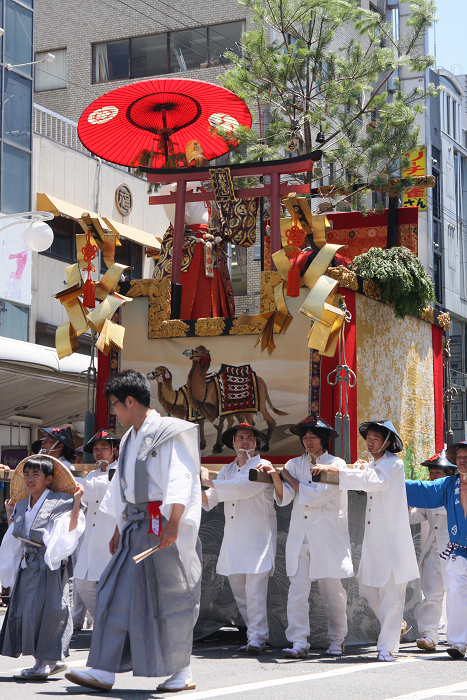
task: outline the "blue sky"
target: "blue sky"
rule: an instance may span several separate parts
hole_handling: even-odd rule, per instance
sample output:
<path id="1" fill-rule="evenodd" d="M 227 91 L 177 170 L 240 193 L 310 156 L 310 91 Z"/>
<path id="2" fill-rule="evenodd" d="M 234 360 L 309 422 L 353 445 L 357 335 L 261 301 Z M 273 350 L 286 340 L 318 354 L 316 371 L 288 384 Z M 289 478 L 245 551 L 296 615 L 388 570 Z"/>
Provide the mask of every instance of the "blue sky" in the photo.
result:
<path id="1" fill-rule="evenodd" d="M 453 69 L 454 74 L 467 73 L 467 0 L 437 0 L 437 16 L 439 21 L 436 25 L 436 53 L 437 59 L 435 64 L 449 70 Z M 430 33 L 430 53 L 434 54 L 433 29 Z M 455 64 L 460 64 L 461 68 L 458 66 L 454 68 Z"/>

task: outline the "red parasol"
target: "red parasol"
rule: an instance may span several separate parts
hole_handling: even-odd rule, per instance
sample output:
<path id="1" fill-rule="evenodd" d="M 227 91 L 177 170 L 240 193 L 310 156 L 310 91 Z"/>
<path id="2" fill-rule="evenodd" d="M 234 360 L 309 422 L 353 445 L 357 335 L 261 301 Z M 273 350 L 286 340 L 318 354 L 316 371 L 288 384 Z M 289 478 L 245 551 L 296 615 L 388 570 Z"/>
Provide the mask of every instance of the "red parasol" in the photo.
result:
<path id="1" fill-rule="evenodd" d="M 210 160 L 229 151 L 228 139 L 219 134 L 219 126 L 224 132 L 235 129 L 239 124 L 251 128 L 252 118 L 247 106 L 239 97 L 225 88 L 202 81 L 174 79 L 158 79 L 138 82 L 115 89 L 98 98 L 83 112 L 78 125 L 78 134 L 85 147 L 96 155 L 116 164 L 136 167 L 140 165 L 156 168 L 186 166 L 185 147 L 190 141 L 197 141 L 202 148 L 204 157 Z"/>

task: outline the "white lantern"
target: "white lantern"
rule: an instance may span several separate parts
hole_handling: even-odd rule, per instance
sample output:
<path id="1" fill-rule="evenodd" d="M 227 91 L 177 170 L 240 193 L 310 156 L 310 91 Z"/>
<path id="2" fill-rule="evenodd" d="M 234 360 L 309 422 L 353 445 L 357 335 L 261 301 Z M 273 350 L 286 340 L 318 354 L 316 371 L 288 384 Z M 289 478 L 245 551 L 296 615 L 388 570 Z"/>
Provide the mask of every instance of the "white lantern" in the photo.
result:
<path id="1" fill-rule="evenodd" d="M 23 233 L 23 238 L 24 242 L 29 249 L 35 252 L 42 252 L 48 249 L 52 244 L 54 239 L 54 235 L 51 227 L 42 221 L 37 221 L 28 224 Z"/>

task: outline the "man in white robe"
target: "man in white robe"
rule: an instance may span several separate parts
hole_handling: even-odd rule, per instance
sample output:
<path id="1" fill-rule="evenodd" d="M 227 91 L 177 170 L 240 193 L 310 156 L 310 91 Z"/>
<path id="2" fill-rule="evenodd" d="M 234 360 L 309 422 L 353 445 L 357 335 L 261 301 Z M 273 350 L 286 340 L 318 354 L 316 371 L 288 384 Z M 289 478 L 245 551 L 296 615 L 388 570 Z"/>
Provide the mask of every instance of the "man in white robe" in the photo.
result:
<path id="1" fill-rule="evenodd" d="M 149 408 L 151 393 L 149 382 L 142 374 L 133 370 L 125 370 L 107 381 L 105 394 L 122 425 L 131 426 L 121 442 L 117 472 L 100 507 L 116 519 L 117 525 L 111 544 L 112 559 L 101 577 L 98 588 L 95 622 L 87 669 L 66 674 L 67 679 L 81 686 L 109 692 L 115 681 L 115 674 L 132 670 L 134 676 L 158 677 L 172 674 L 170 678 L 157 686 L 157 690 L 175 692 L 194 688 L 190 665 L 193 628 L 198 615 L 201 577 L 201 553 L 198 533 L 201 511 L 200 467 L 198 426 L 174 418 L 164 418 Z M 141 562 L 135 563 L 134 557 L 152 550 Z"/>
<path id="2" fill-rule="evenodd" d="M 329 656 L 342 657 L 347 629 L 347 596 L 340 578 L 354 577 L 348 528 L 348 499 L 346 493 L 329 484 L 313 482 L 311 470 L 315 464 L 333 465 L 344 469 L 346 465 L 342 459 L 330 455 L 327 450 L 331 438 L 338 437 L 338 433 L 317 415 L 313 414 L 291 428 L 291 432 L 299 436 L 306 451 L 304 455 L 290 460 L 280 472 L 264 466 L 262 470 L 270 472 L 274 482 L 278 506 L 285 506 L 294 501 L 286 547 L 286 569 L 290 582 L 287 606 L 288 626 L 286 630 L 286 639 L 292 642 L 292 648 L 283 649 L 284 656 L 290 658 L 302 658 L 308 656 L 310 628 L 308 606 L 311 582 L 317 580 L 319 593 L 327 616 L 329 646 L 326 652 Z"/>
<path id="3" fill-rule="evenodd" d="M 267 613 L 267 594 L 269 577 L 273 574 L 276 550 L 277 532 L 277 521 L 274 506 L 274 485 L 249 481 L 249 470 L 271 464 L 255 454 L 266 442 L 266 437 L 250 424 L 240 423 L 224 432 L 222 441 L 231 449 L 235 449 L 237 456 L 235 460 L 221 469 L 215 481 L 203 481 L 210 489 L 202 493 L 203 509 L 210 510 L 220 502 L 224 502 L 225 527 L 223 540 L 216 569 L 217 573 L 228 577 L 238 607 L 247 627 L 247 644 L 244 648 L 248 654 L 257 655 L 263 651 L 269 636 Z"/>
<path id="4" fill-rule="evenodd" d="M 431 652 L 435 650 L 439 640 L 439 626 L 442 612 L 445 589 L 445 569 L 447 561 L 439 556 L 446 550 L 450 540 L 448 531 L 447 514 L 446 510 L 443 506 L 435 509 L 410 508 L 409 515 L 411 524 L 422 523 L 422 529 L 428 524 L 428 532 L 422 547 L 419 559 L 419 564 L 421 587 L 424 598 L 417 610 L 418 616 L 418 625 L 420 636 L 416 641 L 418 648 Z M 428 468 L 431 481 L 453 475 L 457 467 L 447 459 L 445 449 L 421 463 Z"/>
<path id="5" fill-rule="evenodd" d="M 100 510 L 100 505 L 109 486 L 109 469 L 115 469 L 118 447 L 120 441 L 115 435 L 104 429 L 100 429 L 84 447 L 84 451 L 93 455 L 97 468 L 87 474 L 86 478 L 77 478 L 78 483 L 83 484 L 84 491 L 82 502 L 87 506 L 86 515 L 86 527 L 85 532 L 74 571 L 74 579 L 75 589 L 93 621 L 95 614 L 97 585 L 101 575 L 111 559 L 109 548 L 109 543 L 115 531 L 116 522 L 114 518 Z"/>
<path id="6" fill-rule="evenodd" d="M 364 491 L 368 493 L 365 520 L 365 529 L 360 566 L 358 574 L 360 594 L 366 598 L 381 623 L 381 631 L 377 641 L 378 661 L 392 661 L 399 648 L 407 582 L 420 577 L 410 528 L 405 485 L 404 463 L 394 454 L 403 449 L 402 442 L 391 421 L 370 421 L 359 425 L 359 432 L 366 441 L 370 459 L 369 463 L 358 461 L 353 468 L 340 468 L 333 465 L 316 465 L 312 472 L 330 471 L 339 472 L 339 489 Z"/>

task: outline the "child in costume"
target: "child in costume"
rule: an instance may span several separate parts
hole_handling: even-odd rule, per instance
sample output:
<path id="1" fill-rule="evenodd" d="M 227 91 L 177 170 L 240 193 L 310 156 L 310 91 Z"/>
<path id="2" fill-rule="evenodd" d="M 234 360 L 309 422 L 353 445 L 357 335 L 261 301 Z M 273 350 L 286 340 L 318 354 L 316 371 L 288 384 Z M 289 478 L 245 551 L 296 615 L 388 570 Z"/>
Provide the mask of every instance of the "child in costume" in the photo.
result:
<path id="1" fill-rule="evenodd" d="M 294 501 L 286 547 L 286 569 L 290 582 L 287 606 L 288 626 L 285 637 L 292 642 L 292 648 L 283 649 L 284 656 L 290 658 L 300 658 L 308 656 L 310 628 L 308 602 L 312 580 L 317 580 L 318 588 L 327 616 L 329 645 L 326 654 L 335 657 L 342 656 L 347 628 L 347 596 L 340 579 L 354 576 L 348 528 L 348 496 L 334 485 L 312 482 L 311 470 L 315 464 L 330 464 L 340 468 L 347 467 L 343 460 L 328 453 L 327 448 L 330 438 L 338 437 L 338 433 L 318 416 L 313 414 L 291 428 L 291 432 L 299 436 L 306 451 L 305 455 L 289 460 L 281 472 L 264 466 L 263 470 L 271 473 L 276 491 L 276 501 L 279 506 L 285 506 Z"/>
<path id="2" fill-rule="evenodd" d="M 5 587 L 14 586 L 9 607 L 0 634 L 0 654 L 17 658 L 20 654 L 35 656 L 34 667 L 23 669 L 17 678 L 24 680 L 44 679 L 65 669 L 64 660 L 68 653 L 72 630 L 70 579 L 73 574 L 72 555 L 85 528 L 85 516 L 80 508 L 83 489 L 81 485 L 76 486 L 74 494 L 52 491 L 52 484 L 65 475 L 69 475 L 68 487 L 74 483 L 71 474 L 59 460 L 44 454 L 24 459 L 18 466 L 15 479 L 22 471 L 26 496 L 14 505 L 12 500 L 6 502 L 6 507 L 10 525 L 0 548 L 0 580 Z"/>
<path id="3" fill-rule="evenodd" d="M 222 438 L 225 445 L 237 453 L 236 459 L 222 468 L 215 481 L 203 479 L 203 483 L 210 488 L 202 493 L 203 509 L 209 511 L 220 502 L 224 502 L 225 524 L 224 535 L 216 569 L 217 573 L 228 577 L 237 605 L 247 627 L 247 644 L 244 650 L 250 655 L 259 655 L 264 649 L 269 636 L 267 609 L 268 578 L 273 574 L 276 550 L 277 524 L 274 506 L 274 487 L 270 484 L 249 481 L 249 471 L 264 465 L 273 466 L 255 453 L 266 444 L 266 436 L 250 424 L 240 423 L 224 432 Z"/>
<path id="4" fill-rule="evenodd" d="M 365 530 L 358 574 L 360 595 L 366 598 L 381 624 L 381 631 L 377 641 L 378 660 L 392 662 L 399 648 L 407 583 L 420 577 L 410 528 L 405 485 L 404 463 L 396 456 L 403 448 L 403 442 L 390 420 L 364 422 L 359 427 L 359 432 L 366 441 L 370 458 L 369 462 L 358 461 L 353 468 L 316 464 L 311 473 L 330 471 L 339 472 L 339 489 L 345 491 L 351 490 L 366 491 L 368 495 L 365 519 Z"/>

